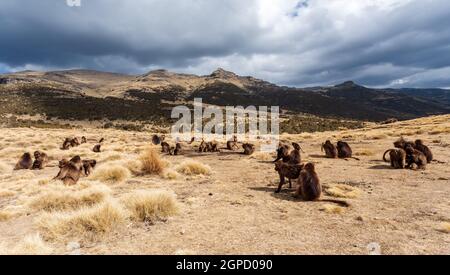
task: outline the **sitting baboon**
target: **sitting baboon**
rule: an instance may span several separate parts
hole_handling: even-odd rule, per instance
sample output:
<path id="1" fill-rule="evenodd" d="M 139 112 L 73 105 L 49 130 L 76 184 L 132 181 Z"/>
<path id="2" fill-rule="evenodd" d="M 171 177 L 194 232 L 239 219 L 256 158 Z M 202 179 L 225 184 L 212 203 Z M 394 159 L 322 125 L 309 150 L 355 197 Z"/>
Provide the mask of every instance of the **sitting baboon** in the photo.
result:
<path id="1" fill-rule="evenodd" d="M 203 153 L 207 151 L 208 150 L 207 146 L 208 147 L 206 142 L 205 142 L 203 138 L 202 141 L 199 147 L 199 153 Z"/>
<path id="2" fill-rule="evenodd" d="M 58 174 L 54 179 L 57 180 L 62 180 L 65 185 L 75 185 L 78 181 L 80 177 L 83 172 L 83 164 L 80 157 L 76 156 L 69 161 L 68 162 L 64 160 L 60 162 L 60 166 L 62 166 Z"/>
<path id="3" fill-rule="evenodd" d="M 62 145 L 61 150 L 68 150 L 71 146 L 71 140 L 68 138 L 66 138 Z"/>
<path id="4" fill-rule="evenodd" d="M 210 152 L 220 152 L 218 143 L 214 141 L 210 142 L 208 142 L 207 145 L 207 151 Z"/>
<path id="5" fill-rule="evenodd" d="M 338 151 L 335 145 L 330 142 L 332 141 L 328 140 L 322 145 L 321 149 L 323 153 L 323 151 L 325 151 L 326 157 L 329 158 L 337 158 L 338 156 Z"/>
<path id="6" fill-rule="evenodd" d="M 179 143 L 177 143 L 174 149 L 173 154 L 177 156 L 178 155 L 179 155 L 183 154 L 182 145 Z"/>
<path id="7" fill-rule="evenodd" d="M 300 164 L 301 162 L 301 153 L 300 155 L 301 148 L 299 144 L 297 143 L 292 143 L 293 148 L 294 148 L 291 152 L 289 156 L 289 160 L 288 163 L 291 164 L 295 165 L 296 164 Z"/>
<path id="8" fill-rule="evenodd" d="M 166 142 L 162 142 L 161 145 L 162 151 L 161 151 L 162 153 L 171 154 L 171 146 Z"/>
<path id="9" fill-rule="evenodd" d="M 39 170 L 44 169 L 48 162 L 48 157 L 46 153 L 38 151 L 37 150 L 34 154 L 35 159 L 33 163 L 32 168 L 34 170 Z"/>
<path id="10" fill-rule="evenodd" d="M 404 149 L 405 151 L 408 146 L 412 146 L 414 149 L 415 145 L 413 142 L 407 141 L 402 137 L 400 139 L 395 142 L 394 143 L 395 148 Z"/>
<path id="11" fill-rule="evenodd" d="M 348 207 L 349 203 L 345 201 L 340 200 L 328 199 L 321 199 L 322 191 L 322 186 L 320 182 L 319 178 L 315 170 L 315 165 L 312 163 L 308 163 L 302 167 L 298 181 L 298 185 L 297 190 L 294 197 L 301 198 L 305 201 L 319 201 L 336 203 L 346 207 Z"/>
<path id="12" fill-rule="evenodd" d="M 98 144 L 93 147 L 93 152 L 98 153 L 102 152 L 101 151 L 101 144 Z"/>
<path id="13" fill-rule="evenodd" d="M 23 154 L 15 166 L 14 170 L 29 169 L 31 169 L 33 165 L 33 161 L 30 152 L 29 154 L 28 152 Z"/>
<path id="14" fill-rule="evenodd" d="M 428 164 L 429 162 L 430 164 L 433 160 L 433 156 L 432 152 L 429 148 L 428 146 L 424 145 L 423 141 L 421 140 L 417 140 L 416 139 L 414 148 L 419 151 L 420 151 L 426 156 Z"/>
<path id="15" fill-rule="evenodd" d="M 418 169 L 426 169 L 427 161 L 427 159 L 425 155 L 420 151 L 415 149 L 411 146 L 410 145 L 406 147 L 406 158 L 407 168 L 411 169 L 413 168 L 413 164 L 416 164 Z"/>
<path id="16" fill-rule="evenodd" d="M 233 136 L 233 139 L 228 141 L 227 144 L 227 149 L 233 151 L 238 149 L 239 148 L 237 143 L 238 143 L 237 137 L 235 136 Z"/>
<path id="17" fill-rule="evenodd" d="M 389 152 L 390 158 L 391 167 L 397 169 L 404 169 L 406 165 L 406 151 L 402 149 L 390 149 L 385 152 L 383 156 L 383 160 L 386 162 L 388 162 L 387 158 L 386 160 L 386 156 Z"/>
<path id="18" fill-rule="evenodd" d="M 158 145 L 162 143 L 160 142 L 162 142 L 160 137 L 157 135 L 153 135 L 152 139 L 152 143 L 155 145 Z"/>
<path id="19" fill-rule="evenodd" d="M 97 163 L 97 161 L 95 160 L 83 160 L 82 162 L 84 175 L 87 176 L 89 176 L 91 174 Z"/>
<path id="20" fill-rule="evenodd" d="M 252 155 L 255 151 L 255 145 L 247 143 L 245 144 L 243 144 L 244 154 L 247 155 Z"/>
<path id="21" fill-rule="evenodd" d="M 292 188 L 292 180 L 295 180 L 299 178 L 303 165 L 297 164 L 291 164 L 285 163 L 281 161 L 279 161 L 275 163 L 275 169 L 278 173 L 280 178 L 280 182 L 278 187 L 275 193 L 279 193 L 281 192 L 282 186 L 286 184 L 285 178 L 288 178 L 289 184 L 289 188 Z"/>
<path id="22" fill-rule="evenodd" d="M 87 138 L 84 136 L 82 136 L 81 139 L 81 144 L 83 144 L 87 143 Z"/>
<path id="23" fill-rule="evenodd" d="M 76 137 L 70 140 L 70 142 L 71 146 L 74 147 L 79 146 L 81 144 L 78 138 Z"/>
<path id="24" fill-rule="evenodd" d="M 342 159 L 352 158 L 357 160 L 361 160 L 357 158 L 352 156 L 353 155 L 352 150 L 349 144 L 345 142 L 341 141 L 338 141 L 337 146 L 338 153 L 338 157 Z"/>
<path id="25" fill-rule="evenodd" d="M 277 159 L 273 161 L 274 163 L 277 162 L 282 159 L 284 163 L 285 162 L 286 163 L 290 161 L 290 153 L 292 149 L 289 145 L 280 143 L 278 148 L 277 151 Z"/>

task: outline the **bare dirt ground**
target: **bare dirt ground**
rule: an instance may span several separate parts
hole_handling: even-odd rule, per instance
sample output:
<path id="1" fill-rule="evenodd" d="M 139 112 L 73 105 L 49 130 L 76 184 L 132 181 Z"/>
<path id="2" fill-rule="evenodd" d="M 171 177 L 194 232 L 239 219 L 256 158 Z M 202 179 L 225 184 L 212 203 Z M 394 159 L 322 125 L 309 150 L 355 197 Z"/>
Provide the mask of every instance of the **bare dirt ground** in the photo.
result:
<path id="1" fill-rule="evenodd" d="M 283 135 L 282 139 L 300 142 L 305 152 L 302 156 L 304 162 L 314 162 L 321 181 L 327 190 L 336 186 L 347 187 L 352 191 L 345 199 L 352 204 L 350 208 L 329 208 L 329 202 L 305 202 L 293 199 L 294 189 L 288 191 L 286 186 L 281 194 L 273 194 L 279 182 L 270 154 L 258 153 L 250 157 L 227 151 L 211 154 L 188 152 L 183 156 L 162 156 L 168 165 L 161 175 L 140 175 L 120 170 L 117 166 L 132 170 L 131 164 L 151 142 L 151 134 L 98 129 L 72 130 L 0 129 L 0 254 L 67 254 L 71 253 L 86 254 L 368 254 L 368 244 L 375 242 L 380 244 L 382 254 L 450 254 L 449 222 L 450 216 L 450 116 L 438 116 L 393 124 L 370 127 L 366 129 L 296 135 Z M 55 237 L 42 224 L 42 219 L 77 211 L 77 206 L 49 213 L 32 204 L 46 192 L 79 192 L 101 186 L 108 190 L 94 202 L 99 204 L 104 200 L 117 202 L 117 207 L 124 208 L 121 203 L 126 195 L 138 190 L 167 190 L 175 192 L 179 208 L 178 214 L 152 223 L 129 219 L 108 222 L 108 226 L 89 237 L 67 227 Z M 439 161 L 429 165 L 425 171 L 395 170 L 381 160 L 383 152 L 393 147 L 392 143 L 402 135 L 408 139 L 422 138 L 430 147 Z M 77 187 L 67 187 L 50 180 L 58 173 L 57 160 L 79 155 L 83 158 L 95 158 L 100 162 L 95 172 L 113 169 L 118 174 L 110 177 L 99 175 L 82 179 Z M 322 158 L 320 146 L 326 139 L 345 140 L 351 144 L 355 153 L 361 160 L 338 160 Z M 15 163 L 24 152 L 33 152 L 38 149 L 47 152 L 52 160 L 49 167 L 41 171 L 22 170 L 12 171 Z M 58 148 L 65 137 L 85 135 L 89 142 L 66 152 Z M 193 160 L 205 170 L 196 175 L 183 172 L 182 167 L 186 160 Z M 96 154 L 90 150 L 100 137 L 105 137 L 104 152 Z M 80 244 L 80 249 L 66 247 L 71 241 Z M 90 207 L 95 207 L 94 203 L 81 209 L 88 212 Z M 331 198 L 336 193 L 328 192 L 324 197 Z"/>

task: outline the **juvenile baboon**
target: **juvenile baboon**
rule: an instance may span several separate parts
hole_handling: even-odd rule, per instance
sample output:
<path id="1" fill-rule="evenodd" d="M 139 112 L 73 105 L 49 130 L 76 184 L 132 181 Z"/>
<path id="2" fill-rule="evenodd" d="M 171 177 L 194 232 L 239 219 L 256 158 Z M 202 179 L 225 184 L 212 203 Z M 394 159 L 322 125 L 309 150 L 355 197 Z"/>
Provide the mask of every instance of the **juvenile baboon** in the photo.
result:
<path id="1" fill-rule="evenodd" d="M 323 151 L 325 151 L 326 157 L 329 158 L 337 158 L 338 156 L 338 151 L 335 145 L 330 142 L 332 141 L 328 140 L 322 145 L 321 149 L 323 153 Z"/>
<path id="2" fill-rule="evenodd" d="M 93 152 L 98 153 L 102 152 L 101 151 L 101 144 L 98 144 L 93 147 Z"/>
<path id="3" fill-rule="evenodd" d="M 322 186 L 320 182 L 319 178 L 315 170 L 315 166 L 313 163 L 309 163 L 304 165 L 300 174 L 298 181 L 298 187 L 296 192 L 294 196 L 297 198 L 301 198 L 305 201 L 319 201 L 336 203 L 348 208 L 349 204 L 346 201 L 330 199 L 321 199 L 322 191 Z"/>
<path id="4" fill-rule="evenodd" d="M 430 163 L 433 161 L 433 156 L 432 152 L 429 148 L 429 147 L 424 144 L 422 140 L 416 140 L 415 143 L 415 149 L 422 152 L 426 157 L 427 158 L 427 162 Z"/>
<path id="5" fill-rule="evenodd" d="M 23 154 L 15 166 L 14 170 L 29 169 L 31 169 L 33 165 L 33 161 L 30 152 L 29 154 L 28 152 Z"/>
<path id="6" fill-rule="evenodd" d="M 238 143 L 237 137 L 235 136 L 233 136 L 233 139 L 228 141 L 227 144 L 227 149 L 233 151 L 238 149 L 239 148 L 237 143 Z"/>
<path id="7" fill-rule="evenodd" d="M 245 144 L 243 144 L 244 152 L 245 155 L 252 155 L 255 151 L 255 145 L 247 143 Z"/>
<path id="8" fill-rule="evenodd" d="M 95 160 L 83 160 L 82 162 L 84 175 L 87 176 L 89 176 L 91 174 L 97 163 L 97 161 Z"/>
<path id="9" fill-rule="evenodd" d="M 84 136 L 82 136 L 81 140 L 81 144 L 83 144 L 87 143 L 87 138 Z"/>
<path id="10" fill-rule="evenodd" d="M 70 140 L 70 144 L 72 147 L 76 147 L 80 145 L 81 144 L 79 139 L 76 137 Z"/>
<path id="11" fill-rule="evenodd" d="M 289 188 L 292 188 L 292 180 L 295 180 L 299 178 L 303 165 L 297 164 L 291 164 L 285 163 L 281 161 L 279 161 L 275 163 L 275 169 L 278 173 L 280 178 L 280 182 L 278 187 L 275 193 L 279 193 L 281 192 L 282 186 L 286 184 L 286 180 L 285 179 L 287 178 L 289 182 Z"/>
<path id="12" fill-rule="evenodd" d="M 60 165 L 64 164 L 63 165 L 60 169 L 59 174 L 53 179 L 58 180 L 62 180 L 65 185 L 75 185 L 78 181 L 83 171 L 83 164 L 80 157 L 76 156 L 67 162 L 60 162 Z"/>
<path id="13" fill-rule="evenodd" d="M 402 136 L 400 139 L 395 142 L 394 143 L 395 148 L 404 149 L 405 151 L 408 146 L 412 146 L 414 149 L 415 145 L 413 142 L 406 141 Z"/>
<path id="14" fill-rule="evenodd" d="M 297 143 L 292 143 L 294 150 L 292 150 L 289 156 L 289 162 L 287 163 L 295 165 L 296 164 L 300 164 L 301 162 L 301 156 L 300 151 L 302 150 L 299 144 Z"/>
<path id="15" fill-rule="evenodd" d="M 407 153 L 406 160 L 408 170 L 413 168 L 413 164 L 416 164 L 418 169 L 426 169 L 427 161 L 427 159 L 425 155 L 420 151 L 415 149 L 411 146 L 407 146 L 406 149 L 406 155 Z"/>
<path id="16" fill-rule="evenodd" d="M 402 149 L 390 149 L 385 152 L 383 156 L 383 160 L 386 162 L 388 162 L 387 158 L 386 160 L 386 156 L 389 152 L 390 158 L 391 167 L 397 169 L 404 169 L 406 165 L 406 151 Z"/>
<path id="17" fill-rule="evenodd" d="M 62 145 L 61 150 L 68 150 L 71 146 L 71 140 L 68 138 L 66 138 Z"/>
<path id="18" fill-rule="evenodd" d="M 352 158 L 357 160 L 361 160 L 357 158 L 352 156 L 352 150 L 349 144 L 345 142 L 341 141 L 340 141 L 337 143 L 338 157 L 342 159 Z"/>
<path id="19" fill-rule="evenodd" d="M 33 163 L 32 168 L 34 170 L 39 170 L 44 169 L 48 162 L 48 157 L 46 153 L 38 151 L 37 150 L 34 154 L 35 159 Z"/>

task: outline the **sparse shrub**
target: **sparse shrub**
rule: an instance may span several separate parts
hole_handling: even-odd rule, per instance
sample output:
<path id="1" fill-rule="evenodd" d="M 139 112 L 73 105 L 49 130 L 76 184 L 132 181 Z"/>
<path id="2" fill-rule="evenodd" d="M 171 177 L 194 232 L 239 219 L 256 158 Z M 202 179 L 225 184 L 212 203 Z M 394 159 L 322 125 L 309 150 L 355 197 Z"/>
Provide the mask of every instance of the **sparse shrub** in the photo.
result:
<path id="1" fill-rule="evenodd" d="M 42 210 L 50 212 L 52 211 L 73 210 L 79 209 L 83 207 L 89 207 L 102 202 L 105 200 L 111 191 L 109 188 L 103 185 L 95 186 L 79 191 L 65 190 L 67 191 L 53 191 L 47 192 L 33 199 L 29 204 L 31 208 L 38 210 Z"/>
<path id="2" fill-rule="evenodd" d="M 200 162 L 192 160 L 187 160 L 183 162 L 176 168 L 177 172 L 187 175 L 210 175 L 211 173 L 211 167 Z"/>
<path id="3" fill-rule="evenodd" d="M 344 208 L 336 205 L 330 204 L 325 204 L 320 210 L 330 214 L 342 214 L 345 210 Z"/>
<path id="4" fill-rule="evenodd" d="M 9 211 L 4 210 L 0 210 L 0 222 L 4 222 L 10 220 L 14 215 L 15 214 Z"/>
<path id="5" fill-rule="evenodd" d="M 90 178 L 90 179 L 94 180 L 98 180 L 103 182 L 118 183 L 123 182 L 130 178 L 131 174 L 129 170 L 121 165 L 116 164 L 112 164 L 110 165 L 105 165 L 101 166 L 95 170 L 94 171 Z"/>
<path id="6" fill-rule="evenodd" d="M 334 184 L 330 185 L 325 188 L 325 193 L 331 196 L 341 198 L 355 198 L 357 197 L 361 194 L 361 190 L 355 187 L 343 184 Z"/>
<path id="7" fill-rule="evenodd" d="M 105 201 L 104 203 L 96 205 L 90 208 L 84 208 L 68 213 L 45 213 L 38 219 L 37 224 L 45 237 L 49 239 L 56 239 L 73 236 L 83 237 L 90 240 L 95 240 L 114 230 L 123 225 L 126 219 L 126 215 L 122 208 L 116 203 L 112 201 Z"/>
<path id="8" fill-rule="evenodd" d="M 40 234 L 32 234 L 34 235 L 29 235 L 27 236 L 22 240 L 12 249 L 8 252 L 8 254 L 13 255 L 49 255 L 52 253 L 53 249 L 45 243 Z"/>
<path id="9" fill-rule="evenodd" d="M 181 175 L 176 171 L 172 169 L 165 169 L 163 173 L 161 175 L 164 179 L 173 180 L 180 178 Z"/>
<path id="10" fill-rule="evenodd" d="M 151 148 L 148 148 L 140 155 L 139 160 L 141 161 L 142 165 L 142 172 L 145 174 L 161 174 L 164 169 L 167 165 L 161 160 L 159 152 L 158 154 L 155 149 Z"/>

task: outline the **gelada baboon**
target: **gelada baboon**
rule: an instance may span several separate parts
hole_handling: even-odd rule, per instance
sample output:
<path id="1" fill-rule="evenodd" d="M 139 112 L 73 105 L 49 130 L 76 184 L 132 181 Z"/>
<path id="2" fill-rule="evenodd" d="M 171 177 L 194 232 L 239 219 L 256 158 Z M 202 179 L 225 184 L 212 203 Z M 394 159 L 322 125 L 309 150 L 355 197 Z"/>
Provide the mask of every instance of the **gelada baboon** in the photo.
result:
<path id="1" fill-rule="evenodd" d="M 295 165 L 296 164 L 300 164 L 301 162 L 301 155 L 300 151 L 302 150 L 299 144 L 297 143 L 292 143 L 293 148 L 294 148 L 291 152 L 289 156 L 289 162 L 287 163 Z"/>
<path id="2" fill-rule="evenodd" d="M 160 142 L 162 142 L 160 137 L 157 135 L 153 135 L 152 138 L 152 142 L 154 145 L 158 145 L 162 143 Z"/>
<path id="3" fill-rule="evenodd" d="M 89 176 L 91 174 L 97 163 L 97 161 L 95 160 L 84 160 L 82 161 L 83 171 L 85 176 Z"/>
<path id="4" fill-rule="evenodd" d="M 81 140 L 81 144 L 83 144 L 87 143 L 87 138 L 84 136 L 82 136 Z"/>
<path id="5" fill-rule="evenodd" d="M 289 182 L 289 188 L 292 188 L 292 180 L 295 180 L 299 178 L 303 165 L 297 164 L 291 164 L 285 163 L 281 161 L 279 161 L 275 163 L 275 171 L 277 171 L 279 175 L 280 181 L 279 185 L 275 193 L 280 193 L 282 188 L 282 186 L 286 184 L 286 180 L 285 179 L 287 178 Z"/>
<path id="6" fill-rule="evenodd" d="M 326 157 L 329 158 L 337 158 L 338 156 L 338 151 L 335 145 L 330 142 L 332 141 L 328 140 L 322 145 L 321 149 L 323 153 L 323 151 L 325 151 Z"/>
<path id="7" fill-rule="evenodd" d="M 33 161 L 30 153 L 27 152 L 22 155 L 19 160 L 15 166 L 14 170 L 29 169 L 31 169 L 33 165 Z"/>
<path id="8" fill-rule="evenodd" d="M 81 144 L 79 139 L 76 137 L 72 139 L 71 138 L 70 143 L 72 147 L 76 147 L 80 145 Z"/>
<path id="9" fill-rule="evenodd" d="M 274 163 L 280 161 L 278 160 L 282 160 L 286 163 L 290 161 L 290 153 L 292 149 L 289 145 L 280 143 L 278 148 L 277 151 L 277 156 L 276 160 L 273 161 Z"/>
<path id="10" fill-rule="evenodd" d="M 33 163 L 32 169 L 35 170 L 35 169 L 38 170 L 44 169 L 48 162 L 48 157 L 46 153 L 38 151 L 37 150 L 34 154 L 35 159 Z"/>
<path id="11" fill-rule="evenodd" d="M 71 146 L 71 140 L 68 138 L 66 138 L 62 145 L 61 150 L 68 150 Z"/>
<path id="12" fill-rule="evenodd" d="M 101 138 L 98 143 L 101 144 L 106 140 L 103 138 Z"/>
<path id="13" fill-rule="evenodd" d="M 54 179 L 55 180 L 61 180 L 66 185 L 75 185 L 78 181 L 83 171 L 83 164 L 80 157 L 78 156 L 73 157 L 70 161 L 66 161 L 64 160 L 60 162 L 60 170 L 58 174 Z"/>
<path id="14" fill-rule="evenodd" d="M 419 151 L 420 151 L 426 156 L 428 164 L 429 162 L 430 164 L 433 160 L 433 156 L 432 151 L 428 148 L 430 147 L 426 146 L 422 140 L 417 140 L 416 139 L 414 148 Z"/>
<path id="15" fill-rule="evenodd" d="M 233 139 L 228 141 L 227 144 L 227 149 L 233 151 L 238 149 L 239 148 L 237 142 L 238 144 L 237 136 L 233 136 Z"/>
<path id="16" fill-rule="evenodd" d="M 341 141 L 338 141 L 337 145 L 338 155 L 339 158 L 344 159 L 351 158 L 356 160 L 360 160 L 361 159 L 351 156 L 353 155 L 352 150 L 349 144 L 345 142 Z"/>
<path id="17" fill-rule="evenodd" d="M 245 144 L 243 144 L 244 154 L 247 155 L 252 155 L 255 151 L 255 145 L 247 143 Z"/>
<path id="18" fill-rule="evenodd" d="M 160 151 L 163 153 L 170 154 L 171 152 L 171 146 L 166 142 L 162 142 L 161 145 L 162 150 Z"/>
<path id="19" fill-rule="evenodd" d="M 414 149 L 415 145 L 413 142 L 406 141 L 402 136 L 400 139 L 399 139 L 395 142 L 394 143 L 395 148 L 404 149 L 405 151 L 408 146 L 412 146 Z"/>
<path id="20" fill-rule="evenodd" d="M 304 165 L 301 172 L 300 171 L 300 176 L 298 180 L 298 187 L 294 197 L 301 198 L 305 201 L 319 201 L 336 203 L 342 206 L 346 207 L 350 206 L 348 202 L 340 200 L 326 199 L 321 199 L 322 191 L 322 187 L 318 176 L 315 170 L 315 167 L 313 163 L 309 163 Z"/>
<path id="21" fill-rule="evenodd" d="M 203 138 L 202 141 L 199 147 L 199 153 L 207 152 L 207 144 L 204 140 Z"/>
<path id="22" fill-rule="evenodd" d="M 411 146 L 407 146 L 406 149 L 406 155 L 407 153 L 406 159 L 407 167 L 408 169 L 412 169 L 414 164 L 416 165 L 418 169 L 426 169 L 427 161 L 425 154 L 424 154 L 418 150 L 415 149 Z"/>
<path id="23" fill-rule="evenodd" d="M 389 152 L 391 167 L 397 169 L 404 169 L 406 165 L 406 151 L 402 149 L 390 149 L 385 152 L 383 156 L 383 160 L 386 162 L 388 162 L 387 158 L 386 160 L 386 156 Z"/>
<path id="24" fill-rule="evenodd" d="M 177 143 L 173 151 L 173 154 L 177 156 L 178 155 L 179 155 L 183 154 L 182 145 L 179 143 Z"/>
<path id="25" fill-rule="evenodd" d="M 218 143 L 215 141 L 211 141 L 213 142 L 208 142 L 207 145 L 207 151 L 210 152 L 220 152 Z"/>
<path id="26" fill-rule="evenodd" d="M 98 153 L 102 152 L 101 151 L 101 144 L 98 144 L 93 147 L 93 152 Z"/>

